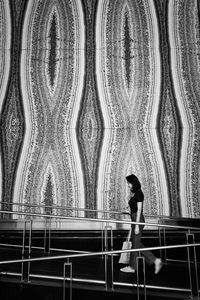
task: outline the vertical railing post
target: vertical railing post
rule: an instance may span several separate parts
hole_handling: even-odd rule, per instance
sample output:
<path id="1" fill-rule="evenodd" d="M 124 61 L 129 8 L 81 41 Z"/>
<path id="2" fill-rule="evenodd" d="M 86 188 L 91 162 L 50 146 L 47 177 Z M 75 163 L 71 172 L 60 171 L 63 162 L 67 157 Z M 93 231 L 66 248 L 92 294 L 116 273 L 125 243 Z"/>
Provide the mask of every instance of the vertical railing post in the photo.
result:
<path id="1" fill-rule="evenodd" d="M 31 253 L 32 239 L 32 220 L 30 220 L 29 224 L 30 222 L 29 235 L 29 240 L 28 255 L 29 260 L 31 257 Z M 30 260 L 28 263 L 28 272 L 27 279 L 29 283 L 30 268 Z"/>
<path id="2" fill-rule="evenodd" d="M 103 253 L 104 249 L 104 224 L 102 221 L 101 226 L 101 250 Z M 101 258 L 102 256 L 102 259 L 104 259 L 104 255 L 102 254 Z"/>
<path id="3" fill-rule="evenodd" d="M 50 250 L 51 238 L 51 231 L 49 218 L 46 218 L 45 221 L 44 237 L 44 253 L 49 254 L 50 254 Z"/>
<path id="4" fill-rule="evenodd" d="M 166 234 L 165 227 L 158 226 L 160 227 L 158 227 L 159 235 L 159 244 L 160 248 L 162 246 L 166 246 Z M 166 261 L 167 259 L 166 249 L 164 249 L 164 251 L 161 248 L 160 250 L 160 256 L 162 260 L 162 261 Z M 159 219 L 158 223 L 161 224 L 163 224 L 163 222 Z M 162 233 L 163 230 L 163 235 Z M 162 253 L 164 252 L 164 254 Z"/>
<path id="5" fill-rule="evenodd" d="M 189 274 L 189 280 L 191 292 L 191 298 L 197 297 L 199 300 L 199 289 L 198 276 L 198 272 L 196 254 L 196 250 L 195 246 L 191 247 L 187 247 L 188 268 Z M 191 234 L 189 230 L 189 233 L 186 233 L 187 244 L 194 244 L 195 242 L 194 234 Z"/>
<path id="6" fill-rule="evenodd" d="M 139 256 L 136 258 L 137 268 L 137 300 L 138 300 L 142 299 L 140 298 L 141 293 L 140 292 L 142 284 L 143 286 L 144 293 L 144 297 L 143 299 L 146 300 L 146 274 L 145 265 L 145 261 L 144 257 L 141 256 L 139 252 Z M 141 277 L 143 277 L 143 282 L 141 282 Z M 142 261 L 142 266 L 140 265 L 140 261 Z M 142 268 L 142 273 L 141 271 Z"/>
<path id="7" fill-rule="evenodd" d="M 23 233 L 22 248 L 22 260 L 25 258 L 25 253 L 26 237 L 26 221 L 27 223 L 26 219 L 24 222 Z M 24 264 L 22 261 L 21 267 L 21 281 L 25 280 L 24 279 Z"/>
<path id="8" fill-rule="evenodd" d="M 107 254 L 105 254 L 105 284 L 106 290 L 109 286 L 110 287 L 113 289 L 113 254 L 110 255 L 110 260 Z M 106 225 L 105 228 L 104 245 L 104 251 L 113 251 L 113 235 L 112 226 L 110 226 Z M 108 234 L 108 230 L 110 230 L 110 240 L 108 235 Z M 109 242 L 110 241 L 110 244 Z"/>
<path id="9" fill-rule="evenodd" d="M 161 233 L 162 227 L 158 226 L 159 241 L 159 245 L 161 248 L 162 244 L 162 237 Z M 162 251 L 160 248 L 160 256 L 162 259 Z M 160 218 L 158 221 L 158 224 L 161 224 Z"/>
<path id="10" fill-rule="evenodd" d="M 164 247 L 166 247 L 167 243 L 166 242 L 166 229 L 167 228 L 163 227 L 163 233 L 164 243 Z M 167 252 L 166 248 L 164 248 L 164 254 L 163 261 L 166 262 L 167 260 Z"/>
<path id="11" fill-rule="evenodd" d="M 22 260 L 27 258 L 30 259 L 31 255 L 31 251 L 32 233 L 32 220 L 26 220 L 24 221 L 23 236 L 22 253 Z M 29 283 L 30 267 L 30 261 L 28 262 L 22 262 L 21 267 L 21 281 L 28 281 Z M 28 245 L 28 253 L 26 250 L 26 237 L 27 227 L 27 223 L 29 223 L 29 228 Z"/>
<path id="12" fill-rule="evenodd" d="M 69 262 L 69 259 L 67 263 L 64 263 L 63 270 L 63 300 L 70 299 L 68 300 L 72 300 L 72 263 Z M 69 267 L 70 269 L 70 275 L 69 280 L 70 278 L 69 289 L 69 298 L 67 297 L 66 299 L 66 279 L 67 281 L 66 272 L 66 268 Z"/>

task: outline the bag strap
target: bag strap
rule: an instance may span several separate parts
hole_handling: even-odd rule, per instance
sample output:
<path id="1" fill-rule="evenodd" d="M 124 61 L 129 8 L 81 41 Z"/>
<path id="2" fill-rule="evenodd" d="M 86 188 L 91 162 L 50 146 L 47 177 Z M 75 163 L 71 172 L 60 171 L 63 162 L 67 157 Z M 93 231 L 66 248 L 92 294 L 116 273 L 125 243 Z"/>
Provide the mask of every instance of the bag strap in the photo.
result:
<path id="1" fill-rule="evenodd" d="M 126 241 L 129 242 L 131 237 L 132 228 L 131 227 L 128 233 L 128 235 Z"/>

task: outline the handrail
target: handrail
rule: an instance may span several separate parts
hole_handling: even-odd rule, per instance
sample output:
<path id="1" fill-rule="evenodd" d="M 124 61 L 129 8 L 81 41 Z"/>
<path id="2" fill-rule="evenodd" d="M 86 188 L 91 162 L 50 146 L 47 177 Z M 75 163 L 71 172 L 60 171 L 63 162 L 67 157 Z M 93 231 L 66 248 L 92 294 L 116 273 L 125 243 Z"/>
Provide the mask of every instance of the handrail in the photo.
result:
<path id="1" fill-rule="evenodd" d="M 94 212 L 105 213 L 122 214 L 129 214 L 128 212 L 110 211 L 93 209 L 81 208 L 70 207 L 55 205 L 50 206 L 48 205 L 40 205 L 34 204 L 20 203 L 18 202 L 14 203 L 0 202 L 0 204 L 12 205 L 21 206 L 35 207 L 42 208 L 60 209 L 72 210 L 77 211 Z"/>
<path id="2" fill-rule="evenodd" d="M 168 225 L 156 223 L 140 222 L 127 221 L 121 220 L 94 218 L 78 217 L 62 216 L 58 215 L 42 214 L 34 213 L 30 213 L 15 211 L 6 211 L 0 210 L 0 213 L 10 214 L 23 215 L 30 216 L 51 218 L 62 219 L 79 220 L 86 221 L 107 223 L 126 224 L 133 224 L 149 226 L 153 226 L 167 228 L 171 228 L 193 230 L 200 230 L 200 228 L 198 227 L 183 226 L 177 225 Z"/>
<path id="3" fill-rule="evenodd" d="M 66 259 L 69 263 L 69 259 L 87 257 L 100 256 L 105 256 L 105 269 L 107 265 L 106 255 L 111 255 L 111 268 L 113 261 L 113 255 L 124 253 L 138 252 L 142 252 L 152 250 L 163 250 L 172 249 L 187 248 L 188 252 L 188 261 L 190 281 L 191 293 L 192 296 L 197 294 L 197 292 L 199 296 L 198 281 L 197 265 L 196 256 L 196 251 L 195 247 L 199 247 L 200 243 L 194 243 L 194 234 L 192 234 L 193 238 L 193 243 L 189 244 L 187 239 L 187 244 L 181 245 L 161 246 L 142 248 L 122 250 L 113 250 L 112 246 L 109 252 L 105 247 L 105 251 L 93 252 L 85 252 L 74 254 L 70 254 L 51 256 L 31 258 L 30 255 L 26 259 L 22 254 L 22 259 L 6 260 L 0 261 L 0 265 L 14 264 L 21 263 L 22 267 L 21 279 L 29 281 L 30 271 L 30 262 L 48 261 Z M 8 211 L 0 210 L 0 213 L 22 215 L 33 217 L 41 217 L 51 219 L 78 220 L 86 221 L 101 222 L 108 224 L 110 223 L 127 224 L 136 224 L 161 227 L 170 228 L 187 229 L 190 235 L 190 229 L 195 230 L 195 229 L 200 230 L 200 228 L 194 227 L 185 226 L 169 225 L 153 223 L 137 222 L 120 220 L 106 219 L 100 218 L 102 219 L 92 218 L 78 217 L 64 216 L 48 214 L 31 213 L 15 211 Z M 191 270 L 189 252 L 189 248 L 193 247 L 194 251 L 195 263 L 195 268 L 196 280 L 197 284 L 193 286 L 191 279 Z M 113 268 L 111 278 L 111 279 L 107 277 L 106 269 L 105 272 L 105 281 L 106 287 L 109 286 L 113 287 Z M 26 272 L 25 273 L 23 269 L 24 263 L 28 263 Z M 145 294 L 146 292 L 146 283 L 144 282 Z M 145 272 L 144 265 L 144 259 L 143 262 L 143 272 Z M 137 284 L 138 289 L 139 287 L 139 280 Z M 31 244 L 29 240 L 29 247 L 31 247 Z M 31 217 L 30 222 L 34 221 Z M 138 295 L 140 294 L 139 289 L 137 294 Z M 140 271 L 137 264 L 138 272 Z M 138 279 L 139 277 L 139 273 L 137 273 Z M 25 219 L 25 223 L 28 221 Z M 70 278 L 72 279 L 72 275 Z"/>
<path id="4" fill-rule="evenodd" d="M 58 252 L 69 252 L 84 253 L 90 253 L 89 251 L 85 251 L 70 249 L 69 250 L 58 248 L 51 248 L 51 251 Z M 23 246 L 24 245 L 14 244 L 10 244 L 0 243 L 0 247 L 5 247 L 22 248 Z M 43 247 L 35 246 L 31 246 L 31 249 L 38 250 L 43 250 Z M 29 248 L 29 246 L 24 246 L 24 248 Z"/>
<path id="5" fill-rule="evenodd" d="M 82 208 L 70 207 L 55 205 L 50 206 L 48 205 L 42 205 L 23 203 L 18 203 L 20 202 L 12 203 L 5 202 L 1 201 L 0 204 L 12 205 L 12 206 L 16 205 L 17 206 L 22 206 L 33 207 L 42 208 L 61 209 L 77 211 L 89 212 L 106 213 L 123 215 L 125 214 L 130 215 L 130 213 L 125 211 L 120 212 L 118 211 L 114 211 L 108 210 L 110 211 L 104 210 L 92 209 Z M 181 217 L 173 216 L 163 215 L 159 215 L 143 214 L 147 217 L 167 218 L 172 219 L 177 219 Z"/>
<path id="6" fill-rule="evenodd" d="M 60 259 L 73 258 L 88 257 L 93 256 L 108 255 L 125 253 L 130 252 L 142 252 L 147 251 L 169 249 L 180 248 L 184 248 L 200 246 L 200 243 L 193 243 L 189 244 L 177 245 L 163 246 L 149 247 L 133 249 L 123 250 L 115 250 L 109 251 L 93 252 L 80 254 L 64 255 L 50 256 L 33 258 L 25 259 L 21 259 L 17 260 L 17 259 L 14 260 L 0 261 L 0 265 L 7 264 L 19 263 L 24 262 L 34 262 L 39 261 L 56 260 Z"/>

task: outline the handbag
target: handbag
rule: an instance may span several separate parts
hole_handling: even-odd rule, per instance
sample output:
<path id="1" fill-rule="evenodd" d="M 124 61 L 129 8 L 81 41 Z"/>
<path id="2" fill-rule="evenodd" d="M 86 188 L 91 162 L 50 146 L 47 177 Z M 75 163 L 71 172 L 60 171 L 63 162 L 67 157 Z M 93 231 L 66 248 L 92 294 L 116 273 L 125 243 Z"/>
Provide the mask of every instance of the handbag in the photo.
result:
<path id="1" fill-rule="evenodd" d="M 126 239 L 126 241 L 124 241 L 122 246 L 122 250 L 126 250 L 131 249 L 132 245 L 132 242 L 130 241 L 131 235 L 131 230 L 130 228 L 128 235 Z M 130 256 L 130 252 L 124 252 L 122 253 L 121 253 L 119 261 L 120 264 L 129 264 Z"/>

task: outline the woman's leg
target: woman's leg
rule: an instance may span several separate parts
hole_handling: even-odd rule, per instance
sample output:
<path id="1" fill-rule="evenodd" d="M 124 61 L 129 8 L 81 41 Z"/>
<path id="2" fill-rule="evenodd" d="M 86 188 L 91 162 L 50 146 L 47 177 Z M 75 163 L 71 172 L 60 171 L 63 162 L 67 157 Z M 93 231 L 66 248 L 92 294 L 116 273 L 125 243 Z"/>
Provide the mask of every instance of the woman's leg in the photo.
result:
<path id="1" fill-rule="evenodd" d="M 150 265 L 154 264 L 155 266 L 155 274 L 157 274 L 160 270 L 162 267 L 162 263 L 161 259 L 155 257 L 153 253 L 152 252 L 148 250 L 149 251 L 141 251 L 141 253 L 145 258 L 146 262 Z M 141 242 L 142 231 L 144 226 L 140 226 L 140 229 L 139 234 L 136 235 L 135 232 L 135 225 L 132 225 L 131 239 L 132 243 L 132 249 L 144 248 L 144 246 Z M 121 271 L 128 272 L 132 272 L 137 269 L 137 258 L 139 255 L 140 254 L 139 251 L 135 251 L 130 253 L 129 267 L 124 267 L 126 268 L 121 269 Z"/>
<path id="2" fill-rule="evenodd" d="M 142 255 L 144 256 L 146 261 L 148 265 L 150 265 L 154 264 L 154 263 L 156 259 L 155 255 L 150 251 L 148 250 L 146 251 L 142 251 Z M 141 244 L 141 248 L 144 247 L 142 243 Z"/>
<path id="3" fill-rule="evenodd" d="M 134 231 L 135 231 L 135 225 L 132 225 L 131 242 L 132 240 L 132 249 L 135 249 L 140 248 L 141 240 L 141 229 L 139 233 L 139 234 L 136 235 Z M 137 265 L 136 261 L 138 256 L 139 256 L 139 252 L 137 251 L 133 252 L 131 252 L 130 255 L 130 260 L 129 264 L 131 268 L 136 269 Z"/>
<path id="4" fill-rule="evenodd" d="M 140 229 L 139 234 L 136 235 L 134 231 L 135 227 L 135 225 L 133 225 L 132 228 L 132 233 L 131 237 L 132 243 L 132 249 L 143 248 L 144 248 L 144 246 L 141 242 L 142 231 L 144 226 L 140 226 Z M 148 264 L 150 265 L 154 263 L 156 258 L 152 252 L 150 251 L 143 251 L 140 253 L 144 256 L 147 263 Z M 137 258 L 140 254 L 139 251 L 135 251 L 137 252 L 131 252 L 130 255 L 130 263 L 129 263 L 132 268 L 136 269 L 137 265 Z"/>
<path id="5" fill-rule="evenodd" d="M 141 251 L 141 253 L 144 257 L 148 265 L 150 265 L 154 264 L 155 268 L 155 274 L 158 274 L 163 265 L 161 259 L 156 257 L 150 250 L 146 250 L 148 251 Z M 134 249 L 141 248 L 145 248 L 143 244 L 142 245 L 141 240 L 143 225 L 140 229 L 140 233 L 137 235 L 134 234 L 134 236 L 132 239 L 132 241 Z M 131 252 L 130 260 L 130 264 L 131 268 L 136 269 L 137 267 L 137 258 L 139 255 L 140 254 L 139 251 L 137 252 Z"/>
<path id="6" fill-rule="evenodd" d="M 132 252 L 130 253 L 129 266 L 124 267 L 120 269 L 120 271 L 125 272 L 134 273 L 136 268 L 135 263 L 136 259 L 135 258 L 136 256 L 134 252 Z M 135 238 L 133 232 L 134 234 L 134 230 L 132 226 L 131 235 L 132 248 L 134 247 L 135 241 L 134 243 Z"/>
<path id="7" fill-rule="evenodd" d="M 142 254 L 145 258 L 146 261 L 148 265 L 152 265 L 155 261 L 156 257 L 154 255 L 151 251 L 143 251 Z M 141 216 L 141 221 L 139 222 L 145 223 L 145 219 L 143 213 Z M 141 235 L 144 227 L 143 225 L 142 225 L 141 224 L 140 229 Z M 144 248 L 144 246 L 141 242 L 140 244 L 140 248 Z"/>

